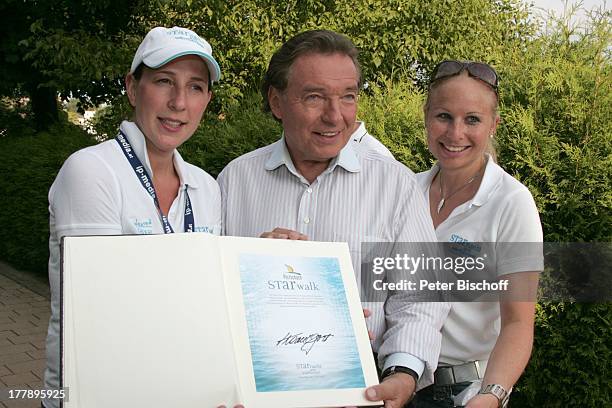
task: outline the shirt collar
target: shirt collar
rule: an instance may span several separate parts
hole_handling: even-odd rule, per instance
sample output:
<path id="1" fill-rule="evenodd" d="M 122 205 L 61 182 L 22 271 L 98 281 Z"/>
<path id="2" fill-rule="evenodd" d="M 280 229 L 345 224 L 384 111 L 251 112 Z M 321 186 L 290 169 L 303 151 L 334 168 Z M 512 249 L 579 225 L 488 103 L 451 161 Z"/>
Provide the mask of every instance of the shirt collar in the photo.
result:
<path id="1" fill-rule="evenodd" d="M 471 204 L 481 206 L 485 204 L 499 186 L 504 174 L 504 172 L 500 166 L 495 163 L 491 156 L 488 156 L 482 180 L 478 190 L 471 201 Z"/>
<path id="2" fill-rule="evenodd" d="M 120 126 L 120 129 L 124 134 L 128 140 L 137 156 L 141 161 L 152 178 L 154 176 L 149 159 L 146 146 L 145 136 L 139 128 L 134 122 L 127 121 L 123 121 Z M 197 181 L 187 169 L 187 164 L 176 149 L 173 154 L 173 159 L 174 165 L 180 180 L 181 186 L 187 185 L 191 188 L 198 188 Z"/>
<path id="3" fill-rule="evenodd" d="M 273 144 L 272 153 L 265 163 L 265 169 L 270 171 L 275 169 L 284 164 L 288 169 L 289 171 L 298 176 L 299 175 L 293 163 L 287 148 L 284 135 L 282 138 Z M 361 170 L 361 166 L 351 143 L 349 141 L 340 152 L 337 157 L 333 159 L 324 173 L 331 173 L 338 166 L 339 166 L 350 172 L 358 172 Z"/>
<path id="4" fill-rule="evenodd" d="M 359 125 L 357 129 L 355 130 L 351 136 L 351 140 L 355 141 L 355 142 L 359 143 L 366 134 L 367 133 L 364 122 L 360 121 L 358 121 Z"/>
<path id="5" fill-rule="evenodd" d="M 499 165 L 498 166 L 490 156 L 487 156 L 487 164 L 486 164 L 482 180 L 478 190 L 472 199 L 460 206 L 469 208 L 473 205 L 480 206 L 484 205 L 489 199 L 493 193 L 498 187 L 502 179 L 504 172 Z M 424 173 L 424 177 L 418 178 L 418 182 L 423 192 L 427 195 L 433 179 L 439 171 L 439 166 L 437 162 L 432 168 Z"/>
<path id="6" fill-rule="evenodd" d="M 431 169 L 424 171 L 420 177 L 417 177 L 417 181 L 420 188 L 424 193 L 428 197 L 428 192 L 431 185 L 433 179 L 439 170 L 439 166 L 436 162 Z"/>
<path id="7" fill-rule="evenodd" d="M 284 134 L 282 138 L 277 141 L 272 145 L 272 153 L 268 159 L 265 163 L 265 170 L 273 170 L 279 167 L 284 164 L 291 170 L 295 170 L 295 169 L 284 141 Z"/>

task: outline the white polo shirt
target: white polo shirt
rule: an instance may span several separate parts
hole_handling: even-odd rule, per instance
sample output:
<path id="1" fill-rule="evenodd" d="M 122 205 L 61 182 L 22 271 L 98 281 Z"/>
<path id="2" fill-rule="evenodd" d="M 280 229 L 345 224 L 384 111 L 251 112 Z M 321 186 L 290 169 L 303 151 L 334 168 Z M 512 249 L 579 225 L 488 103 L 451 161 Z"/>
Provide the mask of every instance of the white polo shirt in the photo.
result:
<path id="1" fill-rule="evenodd" d="M 50 320 L 47 339 L 47 368 L 45 372 L 45 385 L 48 389 L 57 388 L 59 383 L 59 348 L 60 266 L 60 244 L 62 236 L 87 235 L 159 234 L 164 232 L 157 209 L 151 197 L 139 180 L 116 140 L 112 139 L 81 150 L 71 155 L 63 165 L 49 192 L 50 232 L 49 247 L 50 251 L 49 268 L 52 314 Z M 176 150 L 173 159 L 180 181 L 179 193 L 172 204 L 167 217 L 175 232 L 184 232 L 185 192 L 186 188 L 190 199 L 195 222 L 194 231 L 219 234 L 221 226 L 221 209 L 220 192 L 217 182 L 203 170 L 184 161 Z M 147 153 L 143 134 L 134 123 L 125 121 L 121 125 L 121 129 L 152 178 L 153 174 Z M 45 407 L 57 407 L 57 400 L 45 400 Z"/>
<path id="2" fill-rule="evenodd" d="M 374 151 L 378 153 L 383 156 L 387 157 L 394 158 L 394 157 L 387 147 L 383 145 L 380 141 L 373 136 L 367 132 L 364 122 L 359 121 L 359 127 L 355 130 L 351 136 L 351 140 L 355 143 L 356 149 L 357 151 L 362 150 L 367 150 Z"/>
<path id="3" fill-rule="evenodd" d="M 436 234 L 439 242 L 542 242 L 543 234 L 537 209 L 531 194 L 527 188 L 507 173 L 490 158 L 487 163 L 480 187 L 473 198 L 454 209 L 447 219 L 436 228 Z M 453 302 L 448 316 L 442 328 L 443 336 L 439 363 L 443 365 L 454 365 L 470 361 L 487 360 L 494 346 L 500 331 L 500 311 L 498 302 Z M 543 271 L 543 255 L 539 253 L 511 259 L 496 259 L 497 274 L 502 275 L 515 272 L 536 271 Z M 429 206 L 429 190 L 431 183 L 439 168 L 436 164 L 431 170 L 417 174 L 417 180 Z"/>

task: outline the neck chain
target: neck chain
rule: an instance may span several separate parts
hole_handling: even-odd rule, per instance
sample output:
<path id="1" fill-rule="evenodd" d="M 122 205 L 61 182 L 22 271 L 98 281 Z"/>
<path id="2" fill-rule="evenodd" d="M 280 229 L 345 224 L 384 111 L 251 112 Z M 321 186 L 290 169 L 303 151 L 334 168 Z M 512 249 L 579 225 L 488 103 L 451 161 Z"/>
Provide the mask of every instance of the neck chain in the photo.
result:
<path id="1" fill-rule="evenodd" d="M 440 169 L 438 173 L 439 181 L 439 191 L 441 198 L 439 203 L 437 207 L 437 213 L 439 214 L 443 208 L 449 198 L 450 198 L 465 188 L 481 176 L 482 169 L 479 169 L 477 173 L 470 178 L 462 185 L 449 194 L 445 196 L 443 195 L 442 180 L 442 169 Z"/>

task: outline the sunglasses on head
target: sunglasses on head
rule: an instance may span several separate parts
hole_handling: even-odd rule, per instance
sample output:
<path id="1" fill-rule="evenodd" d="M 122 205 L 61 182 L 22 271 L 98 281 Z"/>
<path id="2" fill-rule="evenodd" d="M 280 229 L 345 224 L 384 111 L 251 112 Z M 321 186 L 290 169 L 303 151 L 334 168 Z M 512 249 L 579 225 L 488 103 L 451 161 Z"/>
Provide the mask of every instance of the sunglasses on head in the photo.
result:
<path id="1" fill-rule="evenodd" d="M 460 74 L 463 70 L 467 70 L 469 75 L 484 82 L 493 88 L 497 94 L 499 78 L 495 70 L 489 65 L 484 63 L 467 61 L 446 60 L 439 63 L 434 69 L 429 83 L 430 87 L 435 82 L 441 79 Z"/>

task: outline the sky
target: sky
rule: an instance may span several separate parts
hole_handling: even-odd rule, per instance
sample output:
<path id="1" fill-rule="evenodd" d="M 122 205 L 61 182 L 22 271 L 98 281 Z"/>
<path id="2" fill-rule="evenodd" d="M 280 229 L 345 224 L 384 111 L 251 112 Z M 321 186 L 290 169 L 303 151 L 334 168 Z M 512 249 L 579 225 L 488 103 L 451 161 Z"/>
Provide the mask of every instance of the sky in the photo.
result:
<path id="1" fill-rule="evenodd" d="M 531 13 L 543 13 L 543 10 L 555 12 L 554 13 L 558 16 L 562 15 L 564 10 L 564 0 L 522 0 L 526 3 L 533 3 L 535 8 Z M 602 6 L 607 10 L 612 10 L 612 0 L 604 1 L 606 0 L 583 0 L 582 5 L 584 9 L 588 10 Z M 579 23 L 584 19 L 584 11 L 580 11 L 575 18 L 574 22 Z M 579 3 L 579 0 L 567 0 L 568 5 Z"/>

